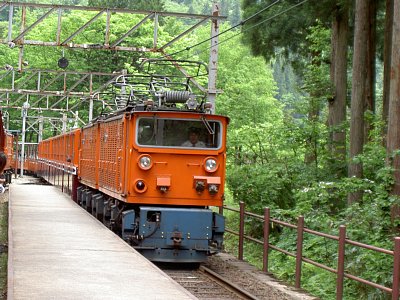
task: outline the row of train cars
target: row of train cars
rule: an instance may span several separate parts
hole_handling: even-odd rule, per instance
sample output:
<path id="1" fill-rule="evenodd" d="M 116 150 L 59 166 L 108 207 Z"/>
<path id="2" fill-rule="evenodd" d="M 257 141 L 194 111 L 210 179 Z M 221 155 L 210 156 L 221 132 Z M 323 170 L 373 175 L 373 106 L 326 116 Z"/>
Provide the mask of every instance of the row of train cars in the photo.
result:
<path id="1" fill-rule="evenodd" d="M 207 256 L 217 252 L 222 248 L 225 223 L 224 217 L 214 209 L 223 206 L 226 154 L 226 129 L 229 121 L 227 117 L 207 113 L 203 110 L 186 110 L 153 108 L 138 106 L 124 109 L 109 115 L 98 118 L 88 125 L 42 141 L 25 153 L 24 169 L 47 180 L 54 170 L 60 170 L 71 175 L 72 181 L 71 198 L 90 211 L 101 221 L 150 260 L 160 262 L 169 262 L 198 263 L 206 260 Z M 7 160 L 4 173 L 8 175 L 13 170 L 17 169 L 14 141 L 15 137 L 7 132 L 0 125 L 0 151 L 4 153 Z M 193 139 L 199 139 L 191 144 L 187 142 Z"/>

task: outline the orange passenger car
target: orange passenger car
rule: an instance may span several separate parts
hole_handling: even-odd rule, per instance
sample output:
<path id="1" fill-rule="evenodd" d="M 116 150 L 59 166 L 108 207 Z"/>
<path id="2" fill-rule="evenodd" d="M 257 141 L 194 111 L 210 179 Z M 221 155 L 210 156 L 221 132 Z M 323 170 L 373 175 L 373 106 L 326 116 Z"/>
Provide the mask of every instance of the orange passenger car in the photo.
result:
<path id="1" fill-rule="evenodd" d="M 54 170 L 62 170 L 68 174 L 76 175 L 79 161 L 80 134 L 81 130 L 80 129 L 76 129 L 64 134 L 50 138 L 43 141 L 38 144 L 36 173 L 51 183 L 50 177 L 54 176 Z M 64 173 L 57 172 L 58 176 L 64 176 Z M 32 158 L 31 161 L 35 161 Z"/>
<path id="2" fill-rule="evenodd" d="M 7 159 L 5 160 L 7 161 L 3 162 L 5 165 L 3 171 L 5 173 L 6 177 L 6 182 L 10 182 L 11 180 L 11 173 L 14 168 L 15 170 L 14 145 L 14 140 L 15 140 L 13 135 L 6 131 L 3 125 L 2 114 L 1 110 L 0 112 L 0 152 L 4 154 L 3 158 Z"/>

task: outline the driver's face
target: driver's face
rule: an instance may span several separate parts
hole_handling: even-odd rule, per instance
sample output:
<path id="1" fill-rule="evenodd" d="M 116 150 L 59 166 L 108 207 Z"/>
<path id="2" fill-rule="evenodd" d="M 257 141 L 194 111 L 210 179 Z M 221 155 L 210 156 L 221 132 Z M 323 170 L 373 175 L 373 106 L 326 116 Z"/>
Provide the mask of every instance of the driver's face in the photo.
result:
<path id="1" fill-rule="evenodd" d="M 189 135 L 189 139 L 192 144 L 196 144 L 198 141 L 198 137 L 197 133 L 193 132 L 192 131 Z"/>

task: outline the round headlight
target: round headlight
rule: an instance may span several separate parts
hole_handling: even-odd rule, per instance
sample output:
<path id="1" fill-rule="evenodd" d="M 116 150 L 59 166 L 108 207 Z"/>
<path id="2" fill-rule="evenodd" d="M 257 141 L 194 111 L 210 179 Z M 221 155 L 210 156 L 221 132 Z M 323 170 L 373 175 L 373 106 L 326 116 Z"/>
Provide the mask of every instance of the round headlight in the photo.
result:
<path id="1" fill-rule="evenodd" d="M 217 161 L 213 158 L 207 158 L 205 161 L 204 167 L 205 165 L 205 170 L 208 172 L 215 172 L 217 170 L 218 166 Z"/>
<path id="2" fill-rule="evenodd" d="M 139 167 L 143 170 L 149 170 L 152 166 L 152 161 L 150 156 L 148 155 L 143 155 L 139 157 L 138 163 Z"/>

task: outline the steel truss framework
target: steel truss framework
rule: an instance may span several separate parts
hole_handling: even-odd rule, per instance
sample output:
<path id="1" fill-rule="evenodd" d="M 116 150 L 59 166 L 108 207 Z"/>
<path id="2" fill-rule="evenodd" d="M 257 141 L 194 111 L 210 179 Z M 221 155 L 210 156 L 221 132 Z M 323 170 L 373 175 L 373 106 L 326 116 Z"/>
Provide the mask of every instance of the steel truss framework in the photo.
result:
<path id="1" fill-rule="evenodd" d="M 72 114 L 72 119 L 84 122 L 91 119 L 92 115 L 93 103 L 97 100 L 93 96 L 102 90 L 118 76 L 122 73 L 121 69 L 113 73 L 89 72 L 80 72 L 57 70 L 24 69 L 24 48 L 31 46 L 56 47 L 64 49 L 92 49 L 110 51 L 122 51 L 148 53 L 158 53 L 162 57 L 171 59 L 167 52 L 168 48 L 200 26 L 211 25 L 209 69 L 209 78 L 207 87 L 202 86 L 192 78 L 189 79 L 201 90 L 207 94 L 209 100 L 215 108 L 218 44 L 219 22 L 226 18 L 219 15 L 218 5 L 214 4 L 212 15 L 204 15 L 105 8 L 10 2 L 0 2 L 0 16 L 7 16 L 0 21 L 8 23 L 4 38 L 0 39 L 0 44 L 6 44 L 10 49 L 19 48 L 18 62 L 11 62 L 0 71 L 0 109 L 21 109 L 26 116 L 28 110 L 35 110 L 39 112 L 50 111 Z M 183 31 L 167 41 L 159 34 L 159 21 L 165 17 L 175 18 L 182 20 L 184 24 L 188 24 Z M 31 33 L 40 28 L 44 21 L 50 17 L 57 18 L 55 35 L 47 40 L 36 40 Z M 151 24 L 153 29 L 150 37 L 151 45 L 141 45 L 133 44 L 131 37 L 145 24 Z M 66 26 L 64 20 L 74 11 L 82 11 L 90 14 L 91 18 L 73 29 Z M 113 19 L 115 15 L 121 15 L 127 20 L 134 20 L 129 30 L 116 36 L 118 24 L 114 23 Z M 89 101 L 89 112 L 87 120 L 80 119 L 75 112 L 81 104 Z M 84 33 L 96 22 L 100 23 L 104 29 L 103 33 L 96 36 Z M 183 75 L 187 74 L 184 69 L 176 65 Z M 112 103 L 102 103 L 103 106 L 112 106 Z M 31 16 L 38 16 L 33 21 Z M 100 35 L 102 40 L 97 40 Z"/>
<path id="2" fill-rule="evenodd" d="M 47 70 L 39 70 L 29 69 L 18 72 L 14 70 L 9 70 L 4 72 L 0 72 L 0 82 L 9 84 L 10 88 L 0 88 L 0 108 L 11 108 L 20 109 L 26 101 L 30 104 L 30 109 L 40 111 L 44 111 L 48 110 L 66 112 L 75 110 L 84 101 L 96 101 L 91 96 L 105 89 L 113 80 L 124 73 L 120 72 L 109 73 L 91 72 L 63 72 Z M 112 107 L 113 103 L 105 103 L 103 104 Z"/>

